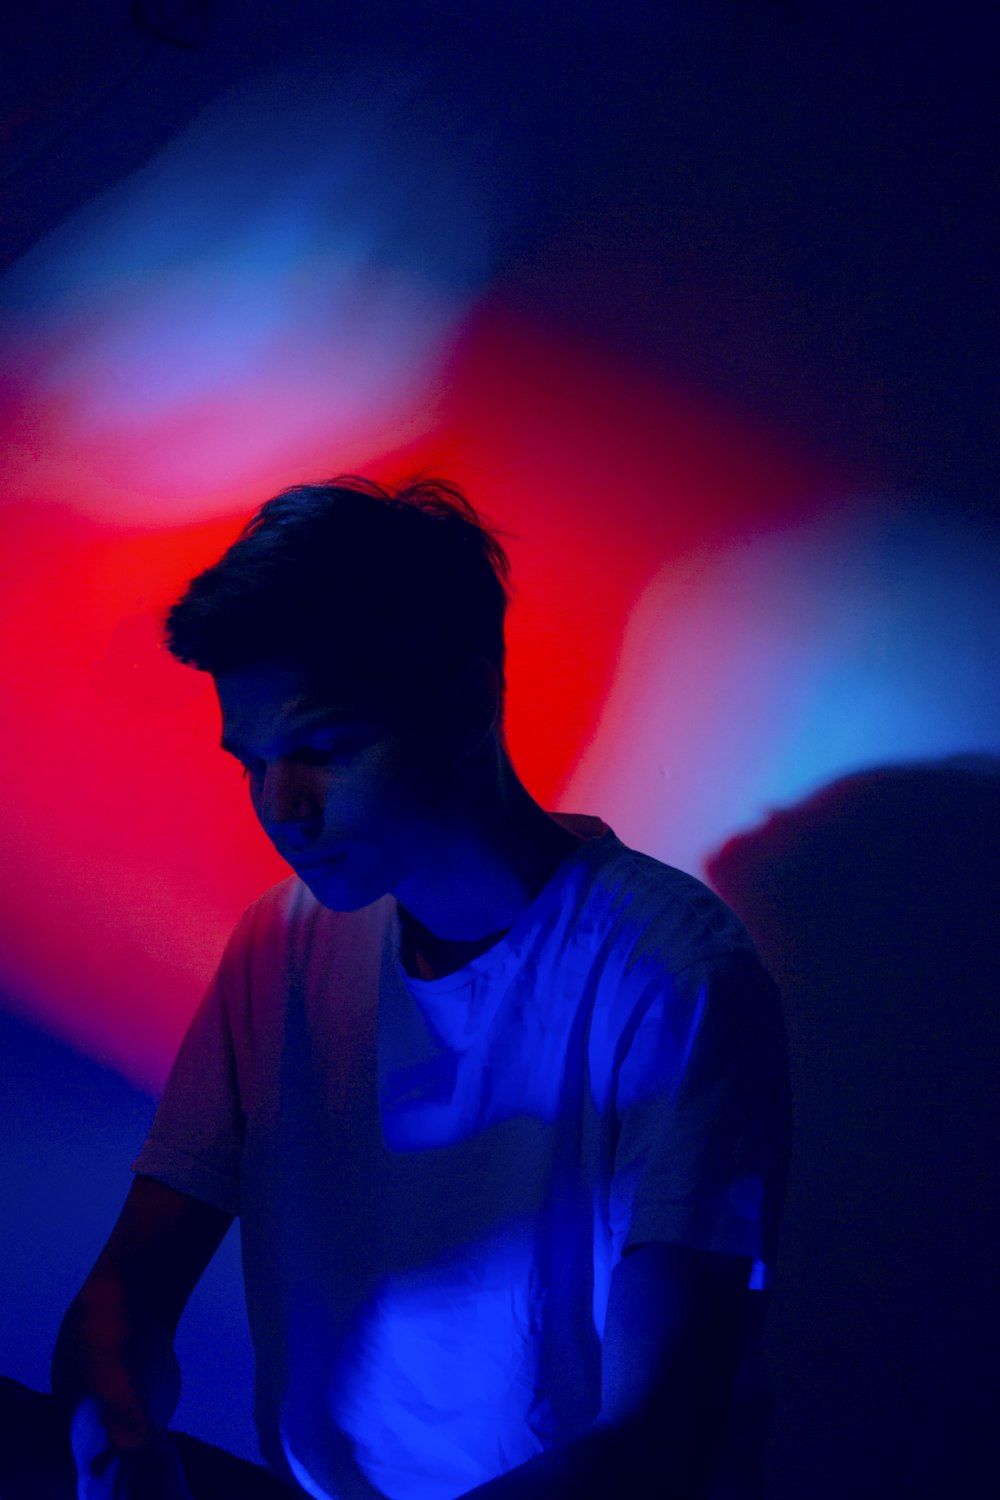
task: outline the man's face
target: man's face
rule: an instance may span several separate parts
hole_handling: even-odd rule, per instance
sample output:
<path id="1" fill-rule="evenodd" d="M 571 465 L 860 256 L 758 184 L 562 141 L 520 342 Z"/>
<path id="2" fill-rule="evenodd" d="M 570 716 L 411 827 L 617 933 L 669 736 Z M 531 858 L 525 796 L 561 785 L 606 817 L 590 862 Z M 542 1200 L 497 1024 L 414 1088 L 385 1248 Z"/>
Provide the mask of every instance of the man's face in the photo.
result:
<path id="1" fill-rule="evenodd" d="M 371 694 L 322 681 L 308 669 L 278 661 L 220 675 L 214 680 L 222 714 L 222 746 L 243 762 L 255 813 L 278 852 L 293 866 L 321 903 L 334 910 L 354 911 L 396 889 L 431 863 L 452 808 L 451 778 L 443 736 L 426 727 L 415 713 Z"/>

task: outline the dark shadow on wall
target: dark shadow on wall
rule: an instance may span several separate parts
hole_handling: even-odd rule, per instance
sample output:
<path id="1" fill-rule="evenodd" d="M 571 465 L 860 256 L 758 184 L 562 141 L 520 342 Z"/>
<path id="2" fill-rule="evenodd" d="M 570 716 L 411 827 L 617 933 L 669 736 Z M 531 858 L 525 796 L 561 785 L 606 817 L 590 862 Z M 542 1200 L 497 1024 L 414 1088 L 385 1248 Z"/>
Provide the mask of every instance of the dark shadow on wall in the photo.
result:
<path id="1" fill-rule="evenodd" d="M 726 845 L 705 863 L 709 881 L 744 919 L 784 993 L 797 1132 L 768 1337 L 778 1405 L 768 1460 L 771 1500 L 927 1499 L 974 1494 L 996 1469 L 998 1250 L 1000 1239 L 997 1184 L 1000 928 L 1000 757 L 968 756 L 930 763 L 876 768 L 846 777 Z"/>
<path id="2" fill-rule="evenodd" d="M 48 1390 L 50 1358 L 61 1318 L 109 1234 L 133 1178 L 129 1168 L 148 1130 L 156 1102 L 99 1064 L 8 1014 L 0 994 L 0 1192 L 4 1221 L 0 1241 L 0 1373 L 41 1390 Z M 258 1456 L 252 1420 L 252 1355 L 243 1301 L 238 1232 L 232 1230 L 198 1287 L 181 1322 L 176 1344 L 183 1375 L 183 1390 L 174 1425 L 249 1458 Z"/>

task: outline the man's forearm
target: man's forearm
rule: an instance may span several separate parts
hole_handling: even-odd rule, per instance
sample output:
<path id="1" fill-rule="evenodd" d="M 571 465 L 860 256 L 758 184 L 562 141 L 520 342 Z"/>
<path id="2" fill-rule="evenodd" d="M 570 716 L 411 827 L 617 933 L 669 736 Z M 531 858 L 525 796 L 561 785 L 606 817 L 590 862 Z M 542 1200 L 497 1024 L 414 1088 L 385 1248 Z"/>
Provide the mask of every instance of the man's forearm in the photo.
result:
<path id="1" fill-rule="evenodd" d="M 113 1447 L 135 1448 L 168 1426 L 180 1393 L 180 1374 L 169 1331 L 143 1311 L 114 1277 L 89 1281 L 68 1310 L 59 1331 L 52 1361 L 51 1377 L 53 1394 L 69 1418 L 88 1397 L 97 1401 Z"/>

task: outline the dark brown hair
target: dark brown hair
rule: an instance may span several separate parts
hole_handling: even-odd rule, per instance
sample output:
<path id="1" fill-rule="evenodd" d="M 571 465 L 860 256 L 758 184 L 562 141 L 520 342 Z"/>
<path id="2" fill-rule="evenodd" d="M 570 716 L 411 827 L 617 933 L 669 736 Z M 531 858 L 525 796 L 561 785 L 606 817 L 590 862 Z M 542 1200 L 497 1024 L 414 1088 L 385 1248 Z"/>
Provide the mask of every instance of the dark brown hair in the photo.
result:
<path id="1" fill-rule="evenodd" d="M 495 528 L 479 515 L 455 484 L 438 478 L 417 477 L 390 488 L 356 475 L 342 475 L 328 481 L 291 487 L 261 505 L 220 559 L 193 578 L 165 618 L 165 645 L 178 660 L 215 676 L 281 658 L 374 689 L 387 689 L 405 699 L 434 689 L 467 657 L 482 654 L 498 668 L 501 686 L 500 736 L 502 744 L 506 654 L 504 625 L 511 594 L 509 560 Z"/>

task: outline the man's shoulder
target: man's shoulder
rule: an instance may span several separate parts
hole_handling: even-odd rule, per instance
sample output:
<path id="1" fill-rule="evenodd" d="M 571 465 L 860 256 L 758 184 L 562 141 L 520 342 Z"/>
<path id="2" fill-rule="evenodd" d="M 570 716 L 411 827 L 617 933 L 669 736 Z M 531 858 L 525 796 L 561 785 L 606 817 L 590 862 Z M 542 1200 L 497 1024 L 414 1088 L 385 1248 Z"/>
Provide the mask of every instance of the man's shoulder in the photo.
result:
<path id="1" fill-rule="evenodd" d="M 358 946 L 366 948 L 379 941 L 390 914 L 390 902 L 384 898 L 356 911 L 342 912 L 331 910 L 320 903 L 299 876 L 292 874 L 268 887 L 245 908 L 234 931 L 233 939 L 237 945 L 258 953 L 264 950 L 302 953 L 319 943 L 343 947 Z"/>
<path id="2" fill-rule="evenodd" d="M 627 947 L 636 960 L 675 972 L 691 964 L 738 952 L 756 953 L 753 942 L 742 921 L 727 903 L 698 877 L 616 839 L 609 841 L 601 859 L 595 862 L 592 883 L 582 916 L 582 930 L 601 943 Z"/>
<path id="3" fill-rule="evenodd" d="M 290 875 L 271 885 L 245 906 L 237 922 L 230 940 L 231 944 L 249 949 L 287 934 L 296 926 L 315 918 L 308 905 L 319 906 L 298 876 Z"/>

